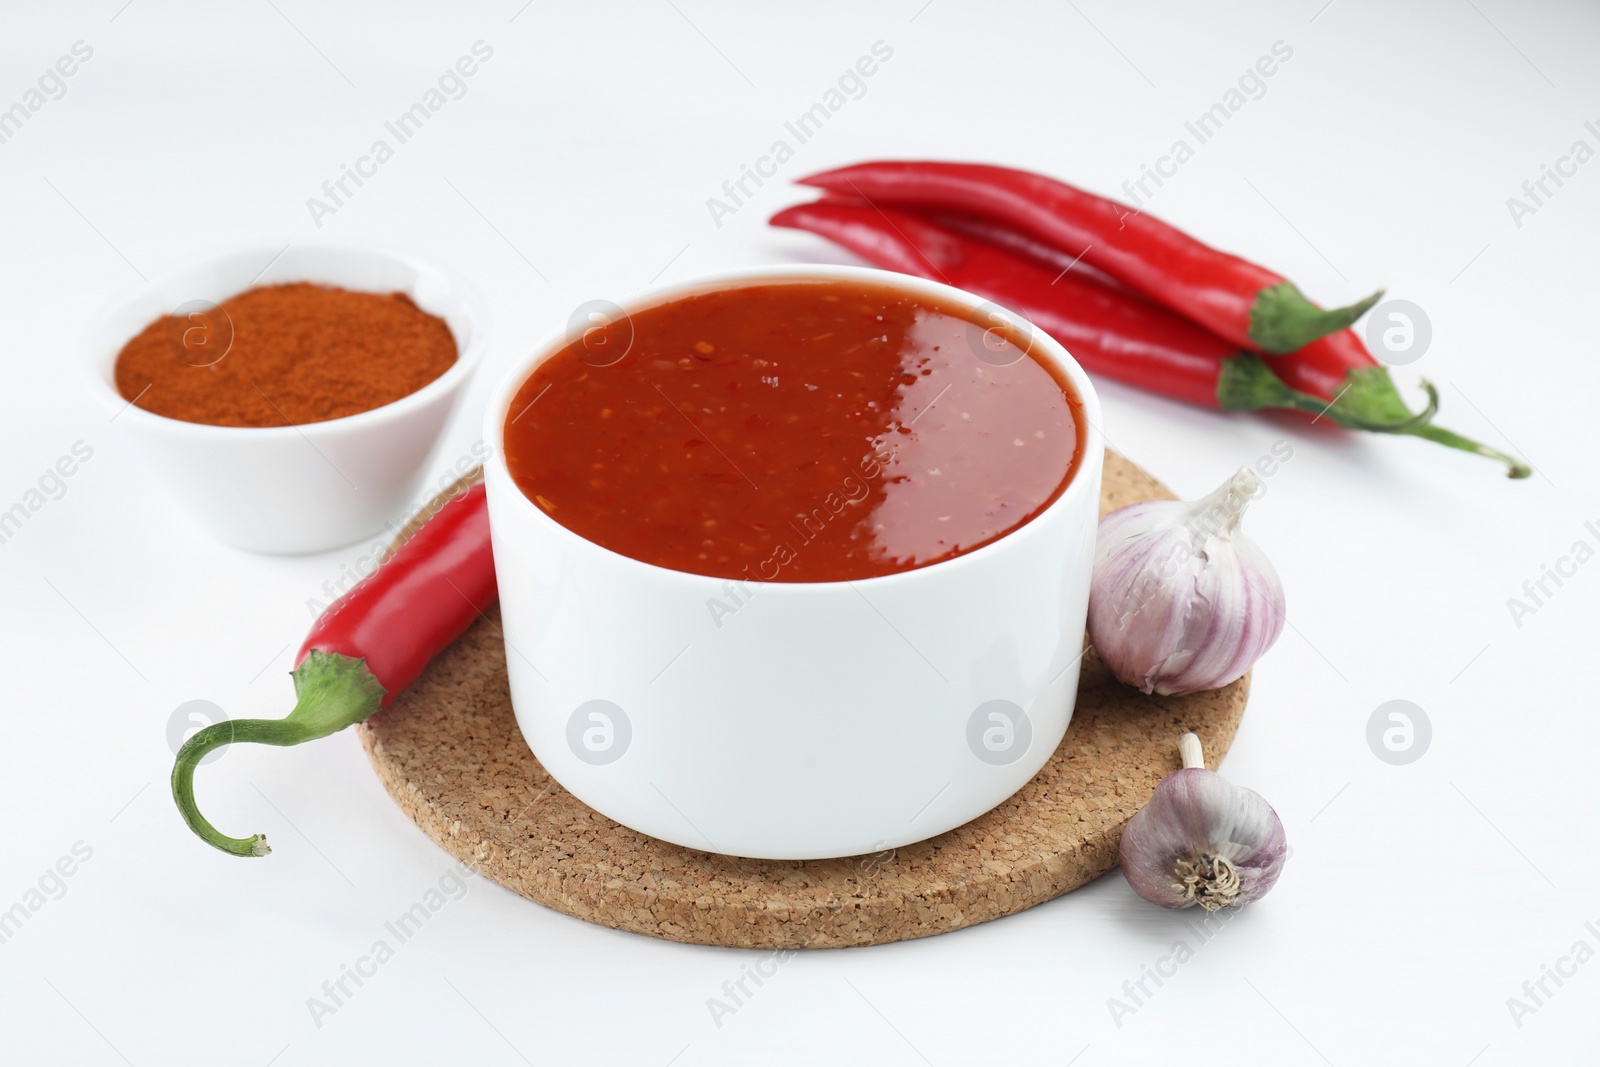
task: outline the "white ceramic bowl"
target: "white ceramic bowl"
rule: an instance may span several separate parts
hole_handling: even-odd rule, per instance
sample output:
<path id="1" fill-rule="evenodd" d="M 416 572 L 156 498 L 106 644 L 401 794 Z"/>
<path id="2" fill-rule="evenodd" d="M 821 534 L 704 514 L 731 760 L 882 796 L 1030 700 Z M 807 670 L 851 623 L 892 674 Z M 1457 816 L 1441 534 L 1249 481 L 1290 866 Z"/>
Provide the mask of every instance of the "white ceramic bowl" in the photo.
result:
<path id="1" fill-rule="evenodd" d="M 171 493 L 208 532 L 229 545 L 266 553 L 309 553 L 349 544 L 373 534 L 413 505 L 425 473 L 424 464 L 485 347 L 485 323 L 476 303 L 461 286 L 434 269 L 408 256 L 365 247 L 261 244 L 232 249 L 167 274 L 124 301 L 92 325 L 84 346 L 90 389 L 107 410 L 117 433 L 134 444 Z M 418 391 L 385 406 L 348 417 L 290 427 L 252 428 L 210 426 L 167 418 L 129 404 L 115 389 L 114 365 L 122 346 L 151 322 L 194 300 L 218 303 L 252 286 L 306 280 L 356 290 L 406 293 L 421 308 L 444 319 L 457 340 L 459 359 L 444 374 Z"/>
<path id="2" fill-rule="evenodd" d="M 567 331 L 546 341 L 501 381 L 486 413 L 488 497 L 513 703 L 522 734 L 548 772 L 585 803 L 628 827 L 687 847 L 754 858 L 807 859 L 861 854 L 924 839 L 980 816 L 1023 786 L 1055 750 L 1069 722 L 1077 686 L 1098 509 L 1103 445 L 1097 396 L 1086 374 L 1054 340 L 1032 331 L 1034 353 L 1059 366 L 1082 400 L 1087 447 L 1081 467 L 1062 495 L 1034 520 L 974 552 L 915 570 L 850 582 L 753 584 L 733 615 L 714 619 L 707 600 L 729 601 L 735 583 L 648 565 L 591 543 L 553 521 L 514 486 L 504 461 L 503 429 L 510 402 L 535 365 L 569 341 Z M 779 281 L 840 280 L 884 284 L 918 297 L 976 309 L 994 306 L 944 285 L 860 267 L 788 266 L 747 270 L 641 293 L 625 303 L 627 313 L 708 290 Z"/>

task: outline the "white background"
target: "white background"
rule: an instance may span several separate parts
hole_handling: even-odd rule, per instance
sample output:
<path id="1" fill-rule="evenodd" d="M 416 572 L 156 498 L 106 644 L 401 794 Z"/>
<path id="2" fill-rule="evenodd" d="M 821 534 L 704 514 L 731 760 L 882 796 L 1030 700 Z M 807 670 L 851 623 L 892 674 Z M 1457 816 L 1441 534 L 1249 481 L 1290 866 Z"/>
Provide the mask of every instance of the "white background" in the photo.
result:
<path id="1" fill-rule="evenodd" d="M 0 951 L 0 1059 L 9 1064 L 618 1063 L 998 1063 L 1592 1064 L 1600 1031 L 1600 961 L 1590 961 L 1518 1026 L 1506 1002 L 1583 940 L 1600 951 L 1595 644 L 1600 563 L 1587 563 L 1518 627 L 1506 602 L 1598 524 L 1594 251 L 1600 235 L 1600 162 L 1590 162 L 1518 227 L 1505 202 L 1600 120 L 1596 9 L 1576 3 L 1299 1 L 1229 5 L 860 1 L 793 10 L 705 0 L 599 5 L 347 6 L 107 0 L 0 9 L 0 107 L 16 101 L 79 39 L 94 55 L 0 152 L 5 241 L 0 247 L 0 509 L 17 502 L 80 439 L 94 456 L 0 551 L 0 908 L 10 907 L 80 840 L 93 855 Z M 1419 374 L 1440 384 L 1443 424 L 1527 456 L 1539 474 L 1513 484 L 1491 463 L 1410 439 L 1362 439 L 1257 417 L 1222 417 L 1106 385 L 1110 442 L 1190 496 L 1286 439 L 1295 450 L 1247 521 L 1285 577 L 1293 625 L 1265 660 L 1226 774 L 1264 794 L 1282 815 L 1295 853 L 1277 890 L 1202 946 L 1177 915 L 1141 903 L 1117 874 L 1016 917 L 914 943 L 797 956 L 719 1028 L 705 1003 L 760 954 L 674 944 L 589 926 L 477 880 L 318 1028 L 306 1002 L 441 877 L 448 859 L 389 802 L 350 733 L 299 750 L 235 749 L 199 775 L 203 804 L 223 829 L 268 832 L 278 851 L 251 863 L 204 849 L 178 821 L 167 793 L 167 718 L 182 701 L 208 698 L 237 716 L 287 712 L 290 659 L 309 621 L 306 603 L 364 549 L 300 558 L 255 557 L 212 544 L 164 496 L 78 382 L 78 335 L 98 309 L 180 260 L 243 239 L 374 241 L 415 251 L 480 288 L 497 321 L 493 347 L 435 465 L 468 452 L 487 391 L 502 370 L 582 301 L 743 264 L 840 257 L 816 238 L 766 228 L 765 217 L 806 194 L 775 180 L 719 229 L 705 203 L 881 39 L 894 56 L 789 164 L 782 179 L 869 157 L 969 158 L 1023 165 L 1114 195 L 1280 39 L 1294 55 L 1149 204 L 1150 211 L 1280 270 L 1329 305 L 1384 285 L 1431 316 L 1432 349 L 1396 376 L 1414 399 Z M 305 203 L 479 39 L 494 58 L 319 231 Z M 1414 700 L 1432 720 L 1433 744 L 1417 763 L 1391 767 L 1368 750 L 1366 720 L 1389 699 Z M 1195 956 L 1119 1026 L 1106 1003 L 1182 938 Z"/>

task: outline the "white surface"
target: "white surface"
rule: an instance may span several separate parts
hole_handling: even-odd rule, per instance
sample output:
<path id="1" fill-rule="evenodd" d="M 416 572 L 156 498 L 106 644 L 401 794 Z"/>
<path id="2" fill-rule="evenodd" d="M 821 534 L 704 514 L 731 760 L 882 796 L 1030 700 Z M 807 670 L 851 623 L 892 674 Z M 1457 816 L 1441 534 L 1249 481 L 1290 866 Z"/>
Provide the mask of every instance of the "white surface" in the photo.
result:
<path id="1" fill-rule="evenodd" d="M 0 505 L 10 507 L 79 439 L 94 453 L 0 550 L 5 731 L 0 746 L 0 905 L 10 906 L 80 840 L 93 854 L 0 950 L 0 1060 L 32 1064 L 628 1063 L 1167 1064 L 1197 1057 L 1281 1064 L 1564 1064 L 1592 1062 L 1600 1027 L 1600 960 L 1590 960 L 1518 1028 L 1505 1002 L 1582 939 L 1600 948 L 1595 778 L 1599 563 L 1587 562 L 1517 627 L 1505 602 L 1600 526 L 1593 415 L 1600 379 L 1592 311 L 1600 162 L 1587 162 L 1518 228 L 1505 202 L 1600 120 L 1592 50 L 1600 15 L 1581 3 L 1301 3 L 1231 5 L 1225 13 L 1178 4 L 840 3 L 814 13 L 685 0 L 606 11 L 509 2 L 429 17 L 388 6 L 209 5 L 111 1 L 0 12 L 0 103 L 16 100 L 80 38 L 95 54 L 0 152 L 6 209 Z M 1330 304 L 1380 284 L 1428 309 L 1434 347 L 1398 379 L 1441 384 L 1445 425 L 1524 452 L 1541 475 L 1509 484 L 1490 463 L 1415 441 L 1355 439 L 1259 418 L 1223 418 L 1104 385 L 1109 441 L 1189 495 L 1286 438 L 1294 450 L 1248 518 L 1286 580 L 1293 628 L 1264 661 L 1227 773 L 1275 803 L 1295 851 L 1275 892 L 1202 945 L 1182 916 L 1145 907 L 1116 875 L 1017 917 L 917 943 L 787 957 L 675 945 L 585 925 L 480 882 L 442 908 L 318 1028 L 306 1000 L 388 934 L 383 926 L 439 885 L 447 860 L 389 801 L 348 734 L 296 750 L 234 750 L 200 772 L 200 796 L 221 827 L 272 834 L 270 859 L 237 861 L 196 844 L 165 796 L 168 715 L 183 701 L 206 697 L 239 716 L 287 711 L 289 659 L 325 589 L 362 564 L 366 549 L 295 559 L 253 557 L 208 541 L 123 449 L 75 377 L 74 343 L 84 317 L 146 274 L 231 240 L 314 237 L 306 201 L 482 38 L 494 56 L 319 232 L 406 247 L 477 284 L 489 301 L 499 334 L 435 467 L 471 458 L 479 409 L 496 374 L 583 301 L 719 268 L 836 255 L 806 235 L 768 232 L 764 217 L 805 194 L 772 181 L 718 230 L 705 204 L 881 38 L 894 56 L 782 169 L 783 178 L 873 156 L 974 157 L 1018 163 L 1110 192 L 1151 164 L 1278 39 L 1295 54 L 1159 192 L 1149 209 L 1278 269 Z M 1374 708 L 1403 697 L 1427 709 L 1432 748 L 1407 767 L 1377 760 L 1364 738 Z M 1196 950 L 1119 1028 L 1106 1004 L 1182 938 Z M 758 964 L 776 974 L 718 1027 L 706 1002 Z"/>
<path id="2" fill-rule="evenodd" d="M 147 459 L 149 476 L 166 484 L 174 501 L 223 544 L 259 552 L 302 553 L 340 549 L 384 531 L 411 503 L 428 474 L 425 465 L 485 350 L 490 329 L 461 286 L 424 263 L 379 249 L 310 242 L 305 245 L 254 243 L 206 256 L 144 287 L 108 315 L 92 322 L 82 355 L 88 371 L 86 384 L 114 426 L 113 447 L 139 449 Z M 114 379 L 118 352 L 150 322 L 179 308 L 211 308 L 252 285 L 308 281 L 373 292 L 404 292 L 421 308 L 446 320 L 459 346 L 459 357 L 444 373 L 415 392 L 374 410 L 302 426 L 218 427 L 162 417 L 131 404 L 118 393 Z M 200 357 L 215 362 L 225 358 L 232 325 L 217 329 L 212 349 Z"/>
<path id="3" fill-rule="evenodd" d="M 487 406 L 483 432 L 490 451 L 486 473 L 511 693 L 521 733 L 552 777 L 593 808 L 634 829 L 689 847 L 749 858 L 812 859 L 876 853 L 935 836 L 987 812 L 1027 783 L 1056 750 L 1070 720 L 1079 677 L 1100 495 L 1103 415 L 1093 383 L 1058 343 L 1017 316 L 1006 317 L 1018 348 L 1054 365 L 1081 400 L 1084 426 L 1081 466 L 1063 493 L 1025 526 L 968 554 L 924 568 L 849 582 L 746 583 L 653 567 L 586 541 L 554 520 L 517 488 L 505 463 L 503 432 L 533 367 L 581 336 L 578 330 L 561 329 L 503 377 Z M 964 308 L 988 329 L 999 325 L 980 298 L 938 283 L 851 266 L 755 267 L 642 292 L 607 311 L 617 317 L 708 292 L 759 284 L 831 281 L 889 287 L 941 307 Z M 941 394 L 937 375 L 901 394 L 901 404 L 926 412 Z M 911 462 L 880 452 L 888 480 Z M 928 465 L 926 445 L 908 450 Z"/>

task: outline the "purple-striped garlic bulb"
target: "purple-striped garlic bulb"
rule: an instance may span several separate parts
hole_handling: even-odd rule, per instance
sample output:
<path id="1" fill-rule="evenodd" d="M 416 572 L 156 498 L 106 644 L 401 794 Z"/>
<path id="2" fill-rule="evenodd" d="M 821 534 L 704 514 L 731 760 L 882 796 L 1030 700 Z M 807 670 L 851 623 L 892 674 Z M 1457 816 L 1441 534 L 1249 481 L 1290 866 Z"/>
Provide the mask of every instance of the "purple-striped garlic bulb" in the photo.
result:
<path id="1" fill-rule="evenodd" d="M 1174 695 L 1219 688 L 1241 677 L 1279 637 L 1285 621 L 1285 599 L 1280 579 L 1263 552 L 1239 530 L 1240 518 L 1261 484 L 1254 471 L 1246 466 L 1212 494 L 1193 502 L 1147 501 L 1120 508 L 1100 520 L 1088 612 L 1088 632 L 1099 657 L 1120 680 L 1147 693 Z"/>
<path id="2" fill-rule="evenodd" d="M 1162 779 L 1148 803 L 1125 826 L 1119 849 L 1120 865 L 1132 889 L 1149 902 L 1175 910 L 1199 905 L 1209 911 L 1246 905 L 1266 894 L 1277 881 L 1288 852 L 1283 825 L 1270 805 L 1254 791 L 1236 786 L 1204 767 L 1201 745 L 1195 733 L 1185 733 L 1178 743 L 1183 767 Z"/>

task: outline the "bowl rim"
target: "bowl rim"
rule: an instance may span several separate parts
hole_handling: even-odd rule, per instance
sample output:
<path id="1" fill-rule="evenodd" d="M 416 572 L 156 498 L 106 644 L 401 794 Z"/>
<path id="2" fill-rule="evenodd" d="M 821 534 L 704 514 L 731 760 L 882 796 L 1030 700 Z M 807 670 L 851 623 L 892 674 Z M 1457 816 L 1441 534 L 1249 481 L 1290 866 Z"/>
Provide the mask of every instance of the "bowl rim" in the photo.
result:
<path id="1" fill-rule="evenodd" d="M 1105 448 L 1100 400 L 1088 375 L 1062 344 L 1020 314 L 1008 310 L 1015 329 L 1031 337 L 1030 354 L 1045 353 L 1062 372 L 1079 397 L 1085 421 L 1083 453 L 1078 467 L 1065 489 L 1037 515 L 976 549 L 920 567 L 876 576 L 826 581 L 790 582 L 709 576 L 641 561 L 587 539 L 554 520 L 522 493 L 512 480 L 504 456 L 504 421 L 517 391 L 534 369 L 570 342 L 571 325 L 550 332 L 511 365 L 496 382 L 486 408 L 482 439 L 489 444 L 484 466 L 486 481 L 503 484 L 519 510 L 576 544 L 610 557 L 656 581 L 674 579 L 721 588 L 727 582 L 757 582 L 764 592 L 790 590 L 786 595 L 844 587 L 888 588 L 910 581 L 926 580 L 930 571 L 945 575 L 956 568 L 980 565 L 1020 539 L 1029 539 L 1048 524 L 1045 520 L 1078 503 L 1100 480 L 1099 464 Z M 996 306 L 996 302 L 947 284 L 872 267 L 810 263 L 753 266 L 701 275 L 691 279 L 641 288 L 614 303 L 628 314 L 703 293 L 787 281 L 854 281 L 891 287 L 920 298 L 947 301 L 971 309 Z M 493 531 L 495 509 L 491 492 L 490 520 Z M 1098 520 L 1098 500 L 1091 502 L 1091 513 Z"/>
<path id="2" fill-rule="evenodd" d="M 199 437 L 259 441 L 356 432 L 398 421 L 459 389 L 482 360 L 490 336 L 484 302 L 471 284 L 410 252 L 384 244 L 358 241 L 294 240 L 276 242 L 259 239 L 233 243 L 185 258 L 145 282 L 126 290 L 106 302 L 90 320 L 80 340 L 80 371 L 88 381 L 88 388 L 102 406 L 116 411 L 112 421 L 128 421 L 156 432 L 184 433 Z M 291 248 L 301 254 L 339 256 L 354 255 L 385 259 L 414 269 L 420 277 L 433 277 L 455 296 L 457 308 L 446 314 L 417 302 L 419 309 L 445 320 L 454 317 L 465 320 L 469 338 L 464 348 L 452 327 L 457 346 L 457 359 L 446 371 L 417 390 L 381 406 L 338 418 L 284 426 L 256 427 L 226 426 L 182 420 L 149 411 L 122 396 L 115 386 L 114 370 L 118 355 L 132 336 L 104 345 L 111 323 L 186 276 L 231 260 L 255 255 L 268 264 L 263 275 Z M 309 277 L 300 280 L 347 288 L 348 284 Z M 231 293 L 230 297 L 258 286 L 258 279 Z"/>

